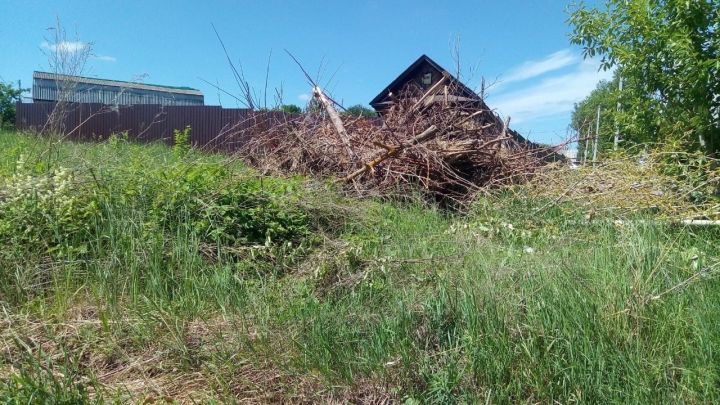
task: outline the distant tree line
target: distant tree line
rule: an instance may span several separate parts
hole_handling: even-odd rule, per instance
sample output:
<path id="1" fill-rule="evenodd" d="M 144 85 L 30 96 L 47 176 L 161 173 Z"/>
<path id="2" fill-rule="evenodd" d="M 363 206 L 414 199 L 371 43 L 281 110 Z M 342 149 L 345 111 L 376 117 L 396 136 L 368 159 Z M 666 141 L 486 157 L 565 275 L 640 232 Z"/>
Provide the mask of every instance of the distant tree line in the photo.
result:
<path id="1" fill-rule="evenodd" d="M 347 108 L 341 112 L 341 115 L 349 116 L 354 117 L 374 117 L 378 114 L 373 110 L 360 104 L 358 104 Z M 280 111 L 289 114 L 300 114 L 304 112 L 304 111 L 301 107 L 294 104 L 284 104 L 274 108 L 267 111 Z M 314 107 L 310 107 L 311 111 Z"/>

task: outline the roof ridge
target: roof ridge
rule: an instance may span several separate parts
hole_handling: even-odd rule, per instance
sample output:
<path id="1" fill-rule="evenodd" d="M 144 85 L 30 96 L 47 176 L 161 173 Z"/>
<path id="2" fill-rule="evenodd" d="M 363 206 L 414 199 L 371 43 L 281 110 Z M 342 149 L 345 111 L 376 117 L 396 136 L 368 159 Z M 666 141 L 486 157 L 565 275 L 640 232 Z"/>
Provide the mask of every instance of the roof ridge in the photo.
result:
<path id="1" fill-rule="evenodd" d="M 121 83 L 141 87 L 147 87 L 149 88 L 154 87 L 158 88 L 158 92 L 162 89 L 176 90 L 190 92 L 195 92 L 202 94 L 200 90 L 191 87 L 183 86 L 174 86 L 155 84 L 136 82 L 120 80 L 100 78 L 91 77 L 75 75 L 70 75 L 59 73 L 41 71 L 33 71 L 33 77 L 37 74 L 52 76 L 59 76 L 77 79 L 80 81 L 87 81 L 89 80 L 112 83 Z"/>

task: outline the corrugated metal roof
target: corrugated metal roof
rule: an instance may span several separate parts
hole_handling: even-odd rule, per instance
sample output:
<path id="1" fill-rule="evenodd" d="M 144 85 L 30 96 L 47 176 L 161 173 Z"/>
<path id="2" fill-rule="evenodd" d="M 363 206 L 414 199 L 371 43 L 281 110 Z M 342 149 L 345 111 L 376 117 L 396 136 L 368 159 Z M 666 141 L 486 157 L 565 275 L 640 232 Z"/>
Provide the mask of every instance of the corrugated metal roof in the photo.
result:
<path id="1" fill-rule="evenodd" d="M 187 87 L 177 87 L 157 85 L 139 83 L 123 81 L 84 77 L 80 76 L 71 76 L 45 72 L 36 71 L 32 73 L 34 79 L 58 80 L 63 80 L 74 81 L 78 83 L 83 83 L 96 85 L 111 86 L 132 89 L 146 90 L 188 95 L 203 96 L 201 91 Z"/>

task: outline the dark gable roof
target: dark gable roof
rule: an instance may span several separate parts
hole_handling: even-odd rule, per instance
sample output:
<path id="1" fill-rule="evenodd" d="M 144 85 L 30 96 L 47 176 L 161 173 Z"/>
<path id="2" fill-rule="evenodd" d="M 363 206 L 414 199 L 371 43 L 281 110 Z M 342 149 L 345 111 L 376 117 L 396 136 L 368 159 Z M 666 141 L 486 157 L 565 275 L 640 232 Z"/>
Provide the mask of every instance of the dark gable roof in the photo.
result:
<path id="1" fill-rule="evenodd" d="M 428 56 L 423 54 L 394 80 L 368 104 L 377 110 L 382 106 L 383 101 L 387 98 L 389 93 L 395 93 L 401 90 L 404 85 L 415 76 L 416 70 L 426 63 L 436 70 L 441 74 L 446 74 L 450 79 L 452 84 L 456 85 L 464 97 L 478 100 L 482 109 L 484 109 L 491 113 L 499 125 L 503 125 L 502 119 L 498 116 L 487 106 L 482 98 L 434 61 Z M 539 148 L 540 145 L 528 140 L 517 132 L 507 127 L 507 132 L 519 142 L 525 143 L 531 147 Z"/>
<path id="2" fill-rule="evenodd" d="M 473 91 L 462 83 L 453 75 L 448 72 L 428 56 L 423 54 L 404 71 L 373 99 L 369 104 L 375 108 L 379 107 L 381 102 L 386 98 L 387 98 L 389 93 L 397 93 L 410 80 L 415 76 L 416 70 L 426 63 L 436 70 L 441 74 L 447 74 L 453 84 L 458 86 L 463 96 L 480 100 L 480 97 Z"/>

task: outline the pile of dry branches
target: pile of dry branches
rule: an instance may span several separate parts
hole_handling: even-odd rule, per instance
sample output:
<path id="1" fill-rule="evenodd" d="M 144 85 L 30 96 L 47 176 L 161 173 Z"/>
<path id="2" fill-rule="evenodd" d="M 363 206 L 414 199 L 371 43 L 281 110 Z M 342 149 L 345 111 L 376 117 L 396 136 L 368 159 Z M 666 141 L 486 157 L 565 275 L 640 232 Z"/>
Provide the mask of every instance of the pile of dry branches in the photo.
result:
<path id="1" fill-rule="evenodd" d="M 240 150 L 241 156 L 251 164 L 265 172 L 297 173 L 325 177 L 336 177 L 361 194 L 386 194 L 411 187 L 419 187 L 437 199 L 463 200 L 483 188 L 520 182 L 524 181 L 555 154 L 552 150 L 528 142 L 508 128 L 509 121 L 505 123 L 480 100 L 462 100 L 447 95 L 453 91 L 440 93 L 437 85 L 422 93 L 416 88 L 408 88 L 393 100 L 393 105 L 378 118 L 362 118 L 341 116 L 335 108 L 336 103 L 315 86 L 314 97 L 307 114 L 287 119 L 262 128 L 255 126 L 245 130 L 239 137 L 246 140 Z"/>
<path id="2" fill-rule="evenodd" d="M 717 197 L 717 191 L 720 187 L 720 161 L 706 156 L 701 152 L 691 152 L 679 151 L 677 145 L 670 144 L 642 144 L 639 148 L 620 151 L 595 165 L 581 166 L 577 168 L 563 167 L 537 171 L 532 182 L 521 190 L 524 196 L 553 202 L 545 207 L 563 204 L 567 209 L 582 209 L 591 218 L 597 213 L 612 213 L 620 217 L 641 213 L 652 213 L 655 218 L 699 225 L 706 221 L 716 224 L 720 218 L 720 201 Z"/>

